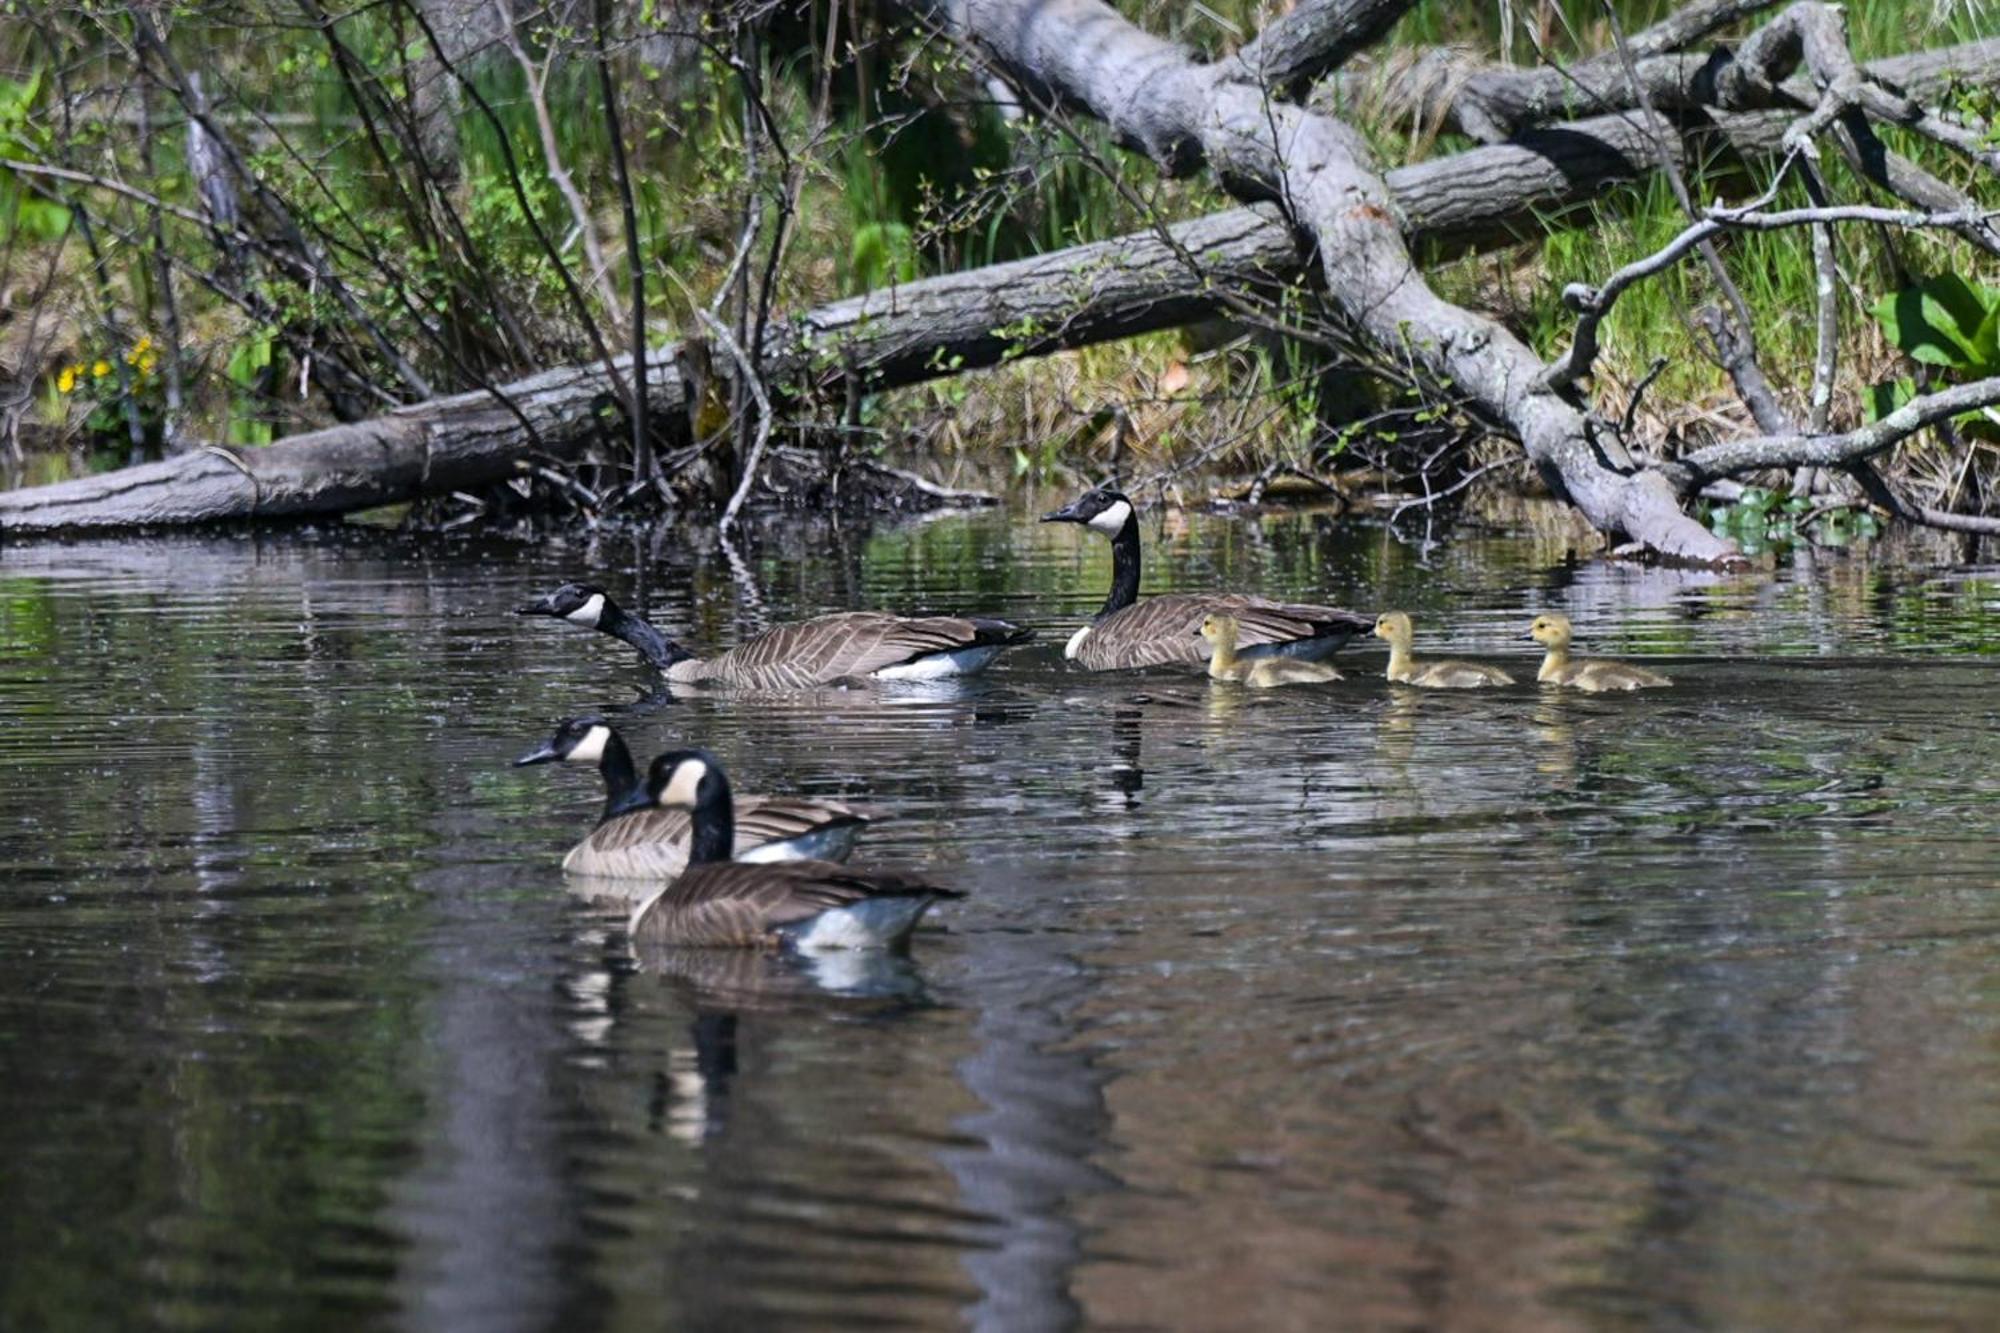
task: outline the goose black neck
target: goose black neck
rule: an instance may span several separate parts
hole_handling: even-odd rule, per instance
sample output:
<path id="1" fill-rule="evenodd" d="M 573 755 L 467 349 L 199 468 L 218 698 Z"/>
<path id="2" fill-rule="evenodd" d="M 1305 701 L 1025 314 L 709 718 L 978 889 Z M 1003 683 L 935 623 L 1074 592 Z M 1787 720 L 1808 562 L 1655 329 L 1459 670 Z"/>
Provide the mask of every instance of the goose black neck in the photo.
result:
<path id="1" fill-rule="evenodd" d="M 595 627 L 631 645 L 652 665 L 662 670 L 695 655 L 671 640 L 649 622 L 608 601 Z"/>
<path id="2" fill-rule="evenodd" d="M 1133 604 L 1138 599 L 1141 571 L 1141 558 L 1139 532 L 1136 514 L 1131 514 L 1112 539 L 1113 559 L 1113 576 L 1111 590 L 1096 619 L 1101 620 Z"/>
<path id="3" fill-rule="evenodd" d="M 733 801 L 729 786 L 719 769 L 710 766 L 703 793 L 691 814 L 690 865 L 724 862 L 732 860 L 734 839 L 733 820 Z"/>
<path id="4" fill-rule="evenodd" d="M 619 735 L 613 730 L 605 742 L 597 765 L 605 788 L 606 798 L 602 819 L 608 819 L 648 800 L 646 791 L 635 769 L 629 749 Z"/>

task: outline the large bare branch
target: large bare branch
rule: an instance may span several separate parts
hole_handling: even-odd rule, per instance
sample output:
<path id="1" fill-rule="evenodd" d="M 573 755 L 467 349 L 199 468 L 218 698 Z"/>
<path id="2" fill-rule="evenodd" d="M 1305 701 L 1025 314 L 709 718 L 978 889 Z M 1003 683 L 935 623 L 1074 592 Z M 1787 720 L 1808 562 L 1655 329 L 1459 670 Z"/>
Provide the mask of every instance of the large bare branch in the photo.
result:
<path id="1" fill-rule="evenodd" d="M 1626 535 L 1669 557 L 1709 563 L 1734 558 L 1737 549 L 1682 512 L 1672 488 L 1655 473 L 1623 474 L 1609 467 L 1590 438 L 1582 411 L 1541 384 L 1547 367 L 1502 325 L 1441 299 L 1425 282 L 1400 233 L 1389 190 L 1354 131 L 1335 118 L 1272 103 L 1268 93 L 1238 79 L 1235 65 L 1199 66 L 1181 48 L 1143 32 L 1097 0 L 946 0 L 936 16 L 962 41 L 1106 119 L 1118 134 L 1172 170 L 1205 161 L 1232 189 L 1281 196 L 1317 242 L 1327 296 L 1371 340 L 1461 395 L 1483 414 L 1506 423 L 1550 486 L 1568 497 L 1599 530 Z"/>
<path id="2" fill-rule="evenodd" d="M 1414 4 L 1414 0 L 1337 0 L 1331 3 L 1303 4 L 1277 19 L 1231 57 L 1240 78 L 1266 86 L 1281 95 L 1296 94 L 1381 38 Z"/>
<path id="3" fill-rule="evenodd" d="M 1971 411 L 2000 405 L 2000 378 L 1989 378 L 1923 395 L 1873 422 L 1847 433 L 1819 435 L 1804 433 L 1746 438 L 1721 442 L 1687 454 L 1658 468 L 1682 492 L 1692 492 L 1710 480 L 1757 469 L 1808 466 L 1838 468 L 1881 453 L 1925 428 Z"/>
<path id="4" fill-rule="evenodd" d="M 1414 67 L 1390 61 L 1337 74 L 1323 83 L 1315 104 L 1371 107 L 1391 121 L 1455 129 L 1491 141 L 1547 121 L 1637 108 L 1641 89 L 1658 108 L 1690 111 L 1745 110 L 1812 106 L 1820 96 L 1809 75 L 1774 75 L 1770 64 L 1746 72 L 1729 53 L 1692 53 L 1679 49 L 1723 25 L 1702 23 L 1661 34 L 1670 20 L 1631 37 L 1638 84 L 1629 79 L 1615 55 L 1598 56 L 1564 67 L 1521 68 L 1496 66 L 1442 49 L 1423 53 Z M 1867 81 L 1917 102 L 1935 101 L 1958 83 L 1991 88 L 2000 74 L 2000 37 L 1866 62 L 1858 70 Z M 1703 17 L 1731 22 L 1754 10 L 1774 7 L 1776 0 L 1718 6 Z M 1734 69 L 1735 80 L 1726 94 L 1719 86 L 1725 72 Z"/>

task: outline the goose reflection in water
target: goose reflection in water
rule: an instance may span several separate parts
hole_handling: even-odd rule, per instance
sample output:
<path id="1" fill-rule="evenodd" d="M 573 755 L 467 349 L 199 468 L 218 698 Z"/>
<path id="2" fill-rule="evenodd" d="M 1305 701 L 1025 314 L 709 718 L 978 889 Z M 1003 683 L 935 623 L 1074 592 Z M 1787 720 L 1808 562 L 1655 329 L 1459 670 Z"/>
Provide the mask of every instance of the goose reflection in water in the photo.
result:
<path id="1" fill-rule="evenodd" d="M 737 950 L 663 947 L 640 942 L 631 949 L 638 974 L 663 978 L 694 1016 L 688 1029 L 689 1045 L 669 1048 L 666 1069 L 657 1075 L 648 1115 L 649 1127 L 693 1147 L 705 1144 L 728 1125 L 733 1080 L 738 1072 L 737 1041 L 741 1016 L 792 1016 L 836 1010 L 856 1016 L 888 1018 L 932 1004 L 918 966 L 907 956 L 879 950 L 850 950 L 808 955 Z"/>

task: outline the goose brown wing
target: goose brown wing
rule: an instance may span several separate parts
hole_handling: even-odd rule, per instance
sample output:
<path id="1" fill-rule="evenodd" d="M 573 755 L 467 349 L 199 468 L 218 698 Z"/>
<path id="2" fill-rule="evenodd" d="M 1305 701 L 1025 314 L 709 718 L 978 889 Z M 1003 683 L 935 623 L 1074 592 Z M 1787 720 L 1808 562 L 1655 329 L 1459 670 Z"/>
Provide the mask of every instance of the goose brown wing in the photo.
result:
<path id="1" fill-rule="evenodd" d="M 653 807 L 632 811 L 604 821 L 566 856 L 563 868 L 576 874 L 618 878 L 672 878 L 686 868 L 692 821 L 686 811 Z M 746 796 L 737 804 L 734 856 L 766 843 L 794 838 L 836 822 L 865 821 L 870 817 L 846 803 L 771 796 Z"/>
<path id="2" fill-rule="evenodd" d="M 1329 637 L 1344 638 L 1355 633 L 1373 631 L 1374 618 L 1338 608 L 1314 604 L 1281 603 L 1250 596 L 1226 596 L 1215 599 L 1226 604 L 1216 608 L 1236 617 L 1239 625 L 1238 648 Z"/>
<path id="3" fill-rule="evenodd" d="M 902 617 L 880 612 L 850 612 L 780 625 L 704 663 L 704 677 L 724 683 L 771 689 L 802 688 L 868 674 L 930 654 L 989 644 L 1017 642 L 1028 634 L 1005 622 L 961 617 Z"/>
<path id="4" fill-rule="evenodd" d="M 638 909 L 630 926 L 634 938 L 643 942 L 718 947 L 760 947 L 778 943 L 778 930 L 807 921 L 825 911 L 884 896 L 962 897 L 959 892 L 932 885 L 915 876 L 891 872 L 856 872 L 831 862 L 799 861 L 766 864 L 714 863 L 691 867 L 675 884 Z"/>
<path id="5" fill-rule="evenodd" d="M 1226 614 L 1238 619 L 1238 649 L 1336 636 L 1344 637 L 1373 627 L 1370 617 L 1332 607 L 1275 602 L 1259 597 L 1235 594 L 1166 594 L 1143 599 L 1110 615 L 1093 627 L 1078 650 L 1078 660 L 1090 670 L 1127 669 L 1156 666 L 1201 664 L 1207 660 L 1208 648 L 1198 634 L 1203 620 L 1211 614 Z"/>
<path id="6" fill-rule="evenodd" d="M 686 868 L 691 828 L 690 816 L 686 811 L 644 807 L 603 821 L 564 858 L 563 869 L 574 874 L 621 878 L 672 878 Z"/>
<path id="7" fill-rule="evenodd" d="M 735 855 L 739 856 L 759 845 L 792 839 L 839 822 L 869 823 L 874 815 L 842 802 L 785 797 L 752 797 L 740 798 L 735 807 Z"/>

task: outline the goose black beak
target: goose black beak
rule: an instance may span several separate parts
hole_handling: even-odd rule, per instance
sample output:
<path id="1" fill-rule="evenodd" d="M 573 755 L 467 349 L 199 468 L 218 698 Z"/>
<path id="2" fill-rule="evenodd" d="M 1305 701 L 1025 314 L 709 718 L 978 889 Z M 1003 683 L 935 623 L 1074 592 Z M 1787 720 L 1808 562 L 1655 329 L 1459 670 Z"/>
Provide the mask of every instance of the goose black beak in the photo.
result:
<path id="1" fill-rule="evenodd" d="M 1530 631 L 1521 636 L 1523 640 L 1532 642 L 1537 641 L 1532 631 Z"/>
<path id="2" fill-rule="evenodd" d="M 551 745 L 546 742 L 533 750 L 522 755 L 513 761 L 514 768 L 558 761 L 564 756 Z"/>
<path id="3" fill-rule="evenodd" d="M 1039 522 L 1067 522 L 1082 523 L 1088 520 L 1077 511 L 1082 500 L 1078 500 L 1041 516 Z"/>
<path id="4" fill-rule="evenodd" d="M 533 602 L 516 607 L 513 614 L 524 616 L 535 615 L 555 617 L 559 615 L 553 604 L 553 595 L 546 595 Z"/>

